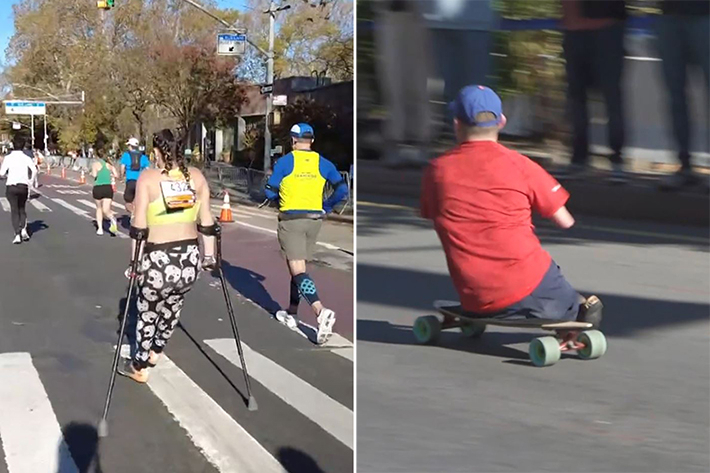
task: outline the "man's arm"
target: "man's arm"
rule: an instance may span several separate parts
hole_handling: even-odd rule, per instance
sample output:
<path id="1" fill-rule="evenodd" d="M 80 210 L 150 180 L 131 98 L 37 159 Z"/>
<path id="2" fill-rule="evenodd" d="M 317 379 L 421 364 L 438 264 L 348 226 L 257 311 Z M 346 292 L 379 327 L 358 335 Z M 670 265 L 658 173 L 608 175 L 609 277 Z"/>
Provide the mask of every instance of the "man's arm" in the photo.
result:
<path id="1" fill-rule="evenodd" d="M 548 173 L 539 165 L 533 161 L 523 157 L 524 161 L 526 178 L 529 186 L 529 191 L 528 195 L 532 208 L 544 218 L 552 220 L 557 225 L 562 228 L 567 229 L 574 225 L 574 219 L 565 206 L 570 196 L 569 192 L 566 191 L 557 180 Z"/>
<path id="2" fill-rule="evenodd" d="M 275 165 L 272 174 L 269 178 L 265 187 L 265 193 L 268 200 L 275 200 L 280 196 L 278 195 L 280 184 L 284 177 L 290 173 L 293 168 L 293 155 L 289 153 L 278 160 Z"/>
<path id="3" fill-rule="evenodd" d="M 8 155 L 3 159 L 2 164 L 0 167 L 0 176 L 5 176 L 7 173 L 9 169 L 9 162 Z"/>
<path id="4" fill-rule="evenodd" d="M 321 156 L 319 166 L 321 174 L 334 188 L 334 192 L 323 204 L 324 211 L 329 214 L 335 206 L 347 198 L 348 188 L 346 181 L 342 177 L 333 163 Z"/>
<path id="5" fill-rule="evenodd" d="M 30 157 L 28 160 L 28 166 L 31 172 L 30 181 L 31 182 L 33 182 L 37 175 L 38 170 L 34 162 Z"/>

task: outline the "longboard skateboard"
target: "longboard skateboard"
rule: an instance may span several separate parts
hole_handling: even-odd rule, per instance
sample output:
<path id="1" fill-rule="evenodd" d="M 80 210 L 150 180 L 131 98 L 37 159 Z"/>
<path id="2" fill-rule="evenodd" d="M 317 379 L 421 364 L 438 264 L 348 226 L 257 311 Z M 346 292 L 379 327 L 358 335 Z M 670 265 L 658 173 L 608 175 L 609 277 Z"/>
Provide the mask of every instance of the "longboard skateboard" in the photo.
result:
<path id="1" fill-rule="evenodd" d="M 546 336 L 533 339 L 529 346 L 529 353 L 531 361 L 536 367 L 549 366 L 559 361 L 562 352 L 575 351 L 581 359 L 595 359 L 604 355 L 607 349 L 607 343 L 603 333 L 598 330 L 593 330 L 593 325 L 585 322 L 552 320 L 535 318 L 527 319 L 520 318 L 510 319 L 469 317 L 463 312 L 459 303 L 451 301 L 436 300 L 433 307 L 439 312 L 441 316 L 430 315 L 418 317 L 414 323 L 413 330 L 415 337 L 420 344 L 435 344 L 442 330 L 459 328 L 464 335 L 471 338 L 478 338 L 485 332 L 486 326 L 490 325 L 521 328 L 535 328 L 553 332 L 556 336 Z"/>

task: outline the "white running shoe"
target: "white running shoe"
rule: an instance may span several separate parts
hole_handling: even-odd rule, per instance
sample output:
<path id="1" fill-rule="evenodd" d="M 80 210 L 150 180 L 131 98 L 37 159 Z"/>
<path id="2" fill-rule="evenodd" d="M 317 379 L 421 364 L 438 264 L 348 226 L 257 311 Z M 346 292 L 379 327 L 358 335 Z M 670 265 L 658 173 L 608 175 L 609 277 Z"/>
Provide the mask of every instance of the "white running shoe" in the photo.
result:
<path id="1" fill-rule="evenodd" d="M 30 240 L 30 237 L 26 229 L 27 228 L 23 228 L 21 232 L 21 237 L 22 241 L 26 242 Z"/>
<path id="2" fill-rule="evenodd" d="M 281 310 L 276 312 L 275 316 L 276 320 L 294 330 L 298 327 L 298 322 L 295 316 L 288 314 L 288 311 Z"/>
<path id="3" fill-rule="evenodd" d="M 21 242 L 21 237 L 20 235 L 16 235 L 13 241 L 13 244 L 20 244 Z"/>
<path id="4" fill-rule="evenodd" d="M 98 228 L 96 234 L 99 235 L 103 235 L 104 233 L 102 228 Z"/>
<path id="5" fill-rule="evenodd" d="M 323 345 L 329 339 L 332 334 L 332 329 L 334 325 L 336 319 L 335 314 L 331 309 L 323 308 L 319 314 L 317 318 L 318 325 L 317 340 L 317 345 Z"/>

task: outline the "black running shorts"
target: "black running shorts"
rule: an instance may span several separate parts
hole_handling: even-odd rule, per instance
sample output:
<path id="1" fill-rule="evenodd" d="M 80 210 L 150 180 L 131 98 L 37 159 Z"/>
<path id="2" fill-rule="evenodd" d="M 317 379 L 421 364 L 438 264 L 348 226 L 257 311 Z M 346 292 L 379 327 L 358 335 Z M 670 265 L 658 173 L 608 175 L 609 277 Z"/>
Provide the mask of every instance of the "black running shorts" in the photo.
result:
<path id="1" fill-rule="evenodd" d="M 131 203 L 134 201 L 136 189 L 136 185 L 137 181 L 135 180 L 127 180 L 124 193 L 124 199 L 125 203 Z"/>
<path id="2" fill-rule="evenodd" d="M 94 186 L 92 193 L 94 199 L 96 200 L 109 199 L 113 199 L 113 194 L 114 194 L 112 186 L 109 184 L 107 185 L 102 185 Z"/>

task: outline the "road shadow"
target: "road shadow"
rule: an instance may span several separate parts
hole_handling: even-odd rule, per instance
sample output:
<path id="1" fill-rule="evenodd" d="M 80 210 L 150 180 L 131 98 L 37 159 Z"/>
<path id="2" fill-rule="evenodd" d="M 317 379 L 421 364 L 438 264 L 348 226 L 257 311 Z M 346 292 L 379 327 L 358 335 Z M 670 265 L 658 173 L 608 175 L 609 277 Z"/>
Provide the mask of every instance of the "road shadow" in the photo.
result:
<path id="1" fill-rule="evenodd" d="M 266 278 L 262 275 L 251 270 L 239 266 L 233 265 L 226 260 L 222 260 L 222 268 L 226 281 L 237 291 L 245 297 L 258 305 L 272 315 L 282 308 L 272 297 L 262 283 Z"/>
<path id="2" fill-rule="evenodd" d="M 119 225 L 119 226 L 125 230 L 130 230 L 131 223 L 130 222 L 130 215 L 125 215 L 117 216 L 116 218 Z"/>
<path id="3" fill-rule="evenodd" d="M 179 321 L 177 327 L 181 330 L 204 357 L 220 374 L 229 384 L 242 399 L 247 406 L 248 404 L 248 397 L 238 388 L 236 386 L 228 376 L 218 365 L 210 355 L 185 327 L 181 321 Z M 236 349 L 236 341 L 235 343 L 235 351 Z M 246 388 L 244 388 L 245 392 Z"/>
<path id="4" fill-rule="evenodd" d="M 682 246 L 689 249 L 706 253 L 710 252 L 710 227 L 681 227 L 676 225 L 633 222 L 621 220 L 600 219 L 576 214 L 576 225 L 568 230 L 558 229 L 548 222 L 537 217 L 534 218 L 535 232 L 543 245 L 557 243 L 583 245 L 602 242 L 642 246 L 655 245 L 665 245 Z M 385 208 L 368 205 L 359 205 L 357 209 L 358 228 L 357 226 L 357 237 L 384 235 L 394 227 L 405 227 L 415 229 L 434 229 L 432 223 L 420 217 L 418 208 L 411 207 L 412 199 L 396 203 L 404 204 L 407 208 Z M 368 252 L 359 248 L 357 252 Z M 399 247 L 391 248 L 395 252 Z"/>
<path id="5" fill-rule="evenodd" d="M 42 231 L 50 227 L 42 220 L 35 220 L 35 221 L 27 223 L 27 229 L 30 235 L 33 235 Z"/>
<path id="6" fill-rule="evenodd" d="M 95 427 L 91 425 L 83 423 L 72 422 L 62 429 L 64 440 L 71 455 L 67 455 L 63 444 L 59 446 L 59 465 L 57 473 L 69 473 L 75 471 L 74 464 L 80 473 L 103 473 L 100 461 L 99 448 L 99 440 L 97 431 Z"/>
<path id="7" fill-rule="evenodd" d="M 386 267 L 363 263 L 358 263 L 358 303 L 363 302 L 412 310 L 412 324 L 417 315 L 436 314 L 432 306 L 434 299 L 458 300 L 458 298 L 448 275 L 426 272 L 421 270 Z M 601 329 L 607 336 L 630 337 L 641 331 L 656 328 L 663 328 L 700 321 L 707 321 L 710 316 L 710 304 L 659 300 L 614 294 L 594 293 L 604 302 L 604 318 Z M 358 340 L 363 339 L 367 326 L 362 329 L 360 325 L 368 321 L 358 320 Z M 576 288 L 580 293 L 587 296 L 592 294 L 582 288 Z"/>
<path id="8" fill-rule="evenodd" d="M 316 461 L 312 457 L 298 449 L 287 447 L 279 448 L 277 455 L 279 461 L 286 471 L 290 473 L 325 473 L 325 471 L 319 467 Z"/>
<path id="9" fill-rule="evenodd" d="M 457 330 L 442 331 L 438 340 L 435 345 L 440 348 L 496 357 L 512 360 L 529 365 L 527 351 L 510 347 L 512 345 L 531 341 L 536 336 L 531 332 L 487 332 L 481 337 L 477 339 L 471 339 L 463 335 Z M 387 321 L 359 320 L 357 322 L 357 330 L 358 341 L 363 341 L 387 344 L 420 346 L 414 337 L 411 326 L 393 324 Z"/>
<path id="10" fill-rule="evenodd" d="M 124 338 L 126 338 L 131 349 L 131 357 L 134 356 L 136 348 L 136 329 L 138 317 L 138 312 L 136 304 L 136 295 L 137 287 L 135 287 L 128 313 L 128 318 L 125 329 Z M 120 327 L 126 307 L 127 298 L 124 295 L 119 302 L 119 309 L 117 317 L 117 326 L 116 335 L 119 335 L 120 331 Z"/>

